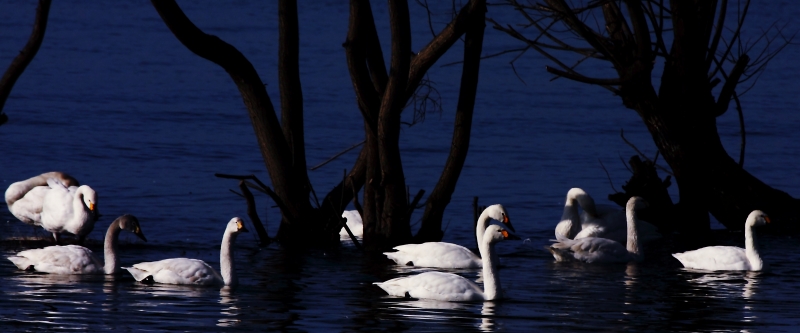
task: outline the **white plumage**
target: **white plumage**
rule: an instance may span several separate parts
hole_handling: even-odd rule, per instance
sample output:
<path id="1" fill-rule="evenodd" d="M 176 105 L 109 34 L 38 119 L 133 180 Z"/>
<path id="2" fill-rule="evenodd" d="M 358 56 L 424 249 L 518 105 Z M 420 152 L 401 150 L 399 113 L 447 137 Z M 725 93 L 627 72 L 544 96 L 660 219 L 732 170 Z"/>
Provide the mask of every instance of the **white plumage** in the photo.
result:
<path id="1" fill-rule="evenodd" d="M 357 210 L 348 210 L 343 212 L 342 217 L 347 219 L 346 223 L 348 227 L 355 237 L 363 237 L 363 224 L 361 216 Z M 351 239 L 344 227 L 340 231 L 340 239 Z"/>
<path id="2" fill-rule="evenodd" d="M 101 261 L 94 257 L 91 250 L 82 246 L 75 245 L 57 246 L 51 246 L 40 249 L 34 249 L 22 251 L 8 258 L 20 269 L 31 269 L 36 271 L 57 274 L 113 274 L 119 271 L 116 259 L 116 254 L 118 237 L 121 230 L 130 231 L 146 241 L 136 218 L 131 215 L 123 215 L 115 220 L 109 227 L 104 243 L 105 264 Z"/>
<path id="3" fill-rule="evenodd" d="M 626 209 L 608 205 L 596 205 L 592 197 L 581 188 L 573 188 L 568 191 L 561 221 L 556 225 L 555 235 L 558 240 L 587 238 L 592 237 L 610 239 L 623 244 L 627 242 L 627 214 Z M 638 235 L 641 242 L 648 242 L 662 237 L 656 227 L 648 222 L 639 220 L 638 225 Z M 579 206 L 583 211 L 578 211 Z"/>
<path id="4" fill-rule="evenodd" d="M 484 283 L 483 289 L 470 280 L 456 274 L 439 272 L 427 272 L 412 276 L 396 278 L 382 282 L 373 283 L 392 296 L 432 299 L 444 301 L 483 301 L 501 298 L 501 290 L 500 281 L 496 269 L 496 255 L 493 250 L 496 243 L 504 239 L 518 239 L 498 225 L 491 225 L 486 230 L 480 246 L 480 250 L 483 261 L 483 270 L 482 275 Z"/>
<path id="5" fill-rule="evenodd" d="M 47 179 L 54 178 L 59 180 L 68 186 L 79 186 L 78 181 L 66 173 L 58 172 L 48 172 L 25 180 L 13 183 L 8 187 L 5 193 L 5 198 L 9 211 L 16 217 L 23 222 L 29 224 L 39 226 L 41 225 L 41 213 L 45 196 L 50 189 L 47 183 Z"/>
<path id="6" fill-rule="evenodd" d="M 641 222 L 636 217 L 636 210 L 643 208 L 647 205 L 641 197 L 631 197 L 626 205 L 627 233 L 626 246 L 614 240 L 603 238 L 591 237 L 576 239 L 567 239 L 563 238 L 559 239 L 548 248 L 557 261 L 577 260 L 589 263 L 607 263 L 637 261 L 642 259 L 641 252 L 638 241 L 637 227 Z"/>
<path id="7" fill-rule="evenodd" d="M 711 246 L 691 251 L 680 253 L 674 253 L 673 256 L 677 259 L 687 268 L 709 270 L 738 270 L 759 271 L 765 266 L 759 254 L 753 228 L 770 222 L 769 217 L 760 210 L 754 210 L 749 214 L 745 224 L 745 248 L 730 246 Z"/>
<path id="8" fill-rule="evenodd" d="M 62 182 L 55 178 L 48 178 L 47 182 L 49 189 L 43 199 L 43 205 L 41 213 L 41 226 L 46 230 L 52 233 L 57 242 L 59 233 L 68 232 L 80 238 L 80 241 L 93 230 L 95 221 L 95 213 L 97 202 L 97 194 L 91 187 L 84 185 L 79 187 L 73 186 L 68 187 Z"/>
<path id="9" fill-rule="evenodd" d="M 394 247 L 395 252 L 386 252 L 383 254 L 400 265 L 408 265 L 422 267 L 449 268 L 481 268 L 484 262 L 474 252 L 463 246 L 455 244 L 443 242 L 427 242 L 420 244 L 407 244 Z M 476 227 L 476 236 L 479 245 L 486 229 L 492 219 L 500 221 L 509 227 L 513 231 L 514 229 L 506 212 L 502 205 L 496 204 L 488 207 L 484 210 L 478 219 Z"/>
<path id="10" fill-rule="evenodd" d="M 202 260 L 185 258 L 174 258 L 151 262 L 144 262 L 136 264 L 131 267 L 124 267 L 138 282 L 151 277 L 153 282 L 172 284 L 185 284 L 204 285 L 223 284 L 231 286 L 238 283 L 233 261 L 233 251 L 232 244 L 239 233 L 247 231 L 242 220 L 235 216 L 228 223 L 225 230 L 221 246 L 220 255 L 221 274 Z"/>

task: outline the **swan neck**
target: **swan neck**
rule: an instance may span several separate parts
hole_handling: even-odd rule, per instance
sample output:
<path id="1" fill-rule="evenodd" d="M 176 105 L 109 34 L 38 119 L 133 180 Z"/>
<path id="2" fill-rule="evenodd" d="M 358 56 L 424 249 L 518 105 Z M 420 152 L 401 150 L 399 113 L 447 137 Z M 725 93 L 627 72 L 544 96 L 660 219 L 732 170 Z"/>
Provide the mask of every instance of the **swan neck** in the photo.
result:
<path id="1" fill-rule="evenodd" d="M 108 228 L 104 241 L 104 270 L 105 274 L 113 274 L 117 273 L 119 269 L 116 256 L 118 245 L 118 239 L 121 229 L 119 225 L 119 221 L 114 221 Z"/>
<path id="2" fill-rule="evenodd" d="M 238 277 L 236 276 L 233 258 L 234 254 L 232 244 L 236 237 L 236 235 L 231 232 L 226 232 L 223 237 L 220 252 L 220 269 L 225 285 L 232 286 L 238 284 Z"/>
<path id="3" fill-rule="evenodd" d="M 563 213 L 561 219 L 559 223 L 556 228 L 556 232 L 568 238 L 573 238 L 580 232 L 581 228 L 580 217 L 576 203 L 574 199 L 568 198 L 565 204 Z"/>
<path id="4" fill-rule="evenodd" d="M 747 225 L 745 228 L 745 249 L 746 255 L 751 266 L 751 270 L 761 270 L 763 263 L 758 252 L 758 244 L 754 234 L 753 226 Z"/>
<path id="5" fill-rule="evenodd" d="M 641 256 L 641 251 L 638 240 L 637 215 L 634 209 L 630 205 L 626 208 L 627 228 L 627 239 L 626 248 L 629 253 L 633 255 L 635 259 L 639 259 Z"/>
<path id="6" fill-rule="evenodd" d="M 482 274 L 484 285 L 484 300 L 493 300 L 499 297 L 499 295 L 501 288 L 499 279 L 496 268 L 498 261 L 498 259 L 494 250 L 495 244 L 489 241 L 491 239 L 485 239 L 485 241 L 481 243 L 480 249 L 483 267 L 482 270 Z"/>
<path id="7" fill-rule="evenodd" d="M 484 210 L 479 217 L 476 226 L 476 235 L 477 243 L 480 247 L 483 242 L 483 236 L 487 227 L 488 227 L 490 220 L 489 214 L 487 213 L 488 209 L 484 209 Z"/>

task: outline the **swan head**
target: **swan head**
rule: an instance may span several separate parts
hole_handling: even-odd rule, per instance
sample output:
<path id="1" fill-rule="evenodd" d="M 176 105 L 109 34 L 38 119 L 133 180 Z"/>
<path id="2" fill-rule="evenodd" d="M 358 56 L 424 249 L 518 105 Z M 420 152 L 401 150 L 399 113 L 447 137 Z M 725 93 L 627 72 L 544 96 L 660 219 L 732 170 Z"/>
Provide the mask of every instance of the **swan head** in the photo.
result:
<path id="1" fill-rule="evenodd" d="M 232 234 L 237 234 L 241 232 L 249 232 L 246 228 L 242 219 L 238 217 L 234 217 L 229 221 L 227 226 L 226 231 Z"/>
<path id="2" fill-rule="evenodd" d="M 134 216 L 130 214 L 124 214 L 116 219 L 114 222 L 119 222 L 120 229 L 128 231 L 134 234 L 141 239 L 146 242 L 147 241 L 140 227 L 138 219 Z"/>
<path id="3" fill-rule="evenodd" d="M 645 208 L 649 207 L 649 205 L 646 200 L 641 197 L 637 196 L 632 196 L 628 201 L 626 205 L 626 210 L 631 211 L 638 211 Z"/>
<path id="4" fill-rule="evenodd" d="M 486 230 L 484 236 L 484 241 L 488 240 L 488 244 L 493 244 L 500 241 L 505 240 L 519 240 L 520 238 L 514 234 L 510 233 L 502 227 L 498 225 L 490 225 Z"/>
<path id="5" fill-rule="evenodd" d="M 754 210 L 749 214 L 746 222 L 746 226 L 760 226 L 765 225 L 771 222 L 769 217 L 763 212 L 759 210 Z"/>
<path id="6" fill-rule="evenodd" d="M 97 194 L 92 188 L 87 185 L 83 185 L 78 188 L 82 193 L 82 199 L 84 204 L 90 211 L 95 212 L 97 203 Z"/>
<path id="7" fill-rule="evenodd" d="M 574 205 L 577 201 L 578 204 L 583 210 L 585 212 L 593 217 L 597 218 L 598 216 L 596 209 L 595 203 L 592 197 L 581 188 L 572 188 L 568 191 L 567 198 L 567 203 Z"/>
<path id="8" fill-rule="evenodd" d="M 514 228 L 510 221 L 510 219 L 507 213 L 504 208 L 501 204 L 495 204 L 488 207 L 484 210 L 484 213 L 491 218 L 501 222 L 508 227 L 511 231 L 515 232 Z"/>

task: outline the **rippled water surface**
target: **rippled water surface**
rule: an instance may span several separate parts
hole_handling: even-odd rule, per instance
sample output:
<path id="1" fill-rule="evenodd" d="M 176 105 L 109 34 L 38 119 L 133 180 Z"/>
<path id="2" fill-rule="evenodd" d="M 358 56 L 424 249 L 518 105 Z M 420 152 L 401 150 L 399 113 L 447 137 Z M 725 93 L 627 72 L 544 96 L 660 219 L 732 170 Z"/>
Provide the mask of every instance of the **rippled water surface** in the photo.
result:
<path id="1" fill-rule="evenodd" d="M 483 61 L 469 156 L 452 201 L 445 214 L 446 241 L 473 246 L 471 199 L 478 195 L 482 204 L 503 203 L 523 240 L 498 244 L 502 265 L 500 276 L 508 298 L 498 302 L 456 303 L 390 298 L 371 283 L 422 270 L 388 265 L 379 258 L 367 257 L 348 244 L 328 252 L 289 253 L 275 244 L 258 249 L 253 232 L 238 238 L 236 257 L 241 284 L 235 290 L 135 283 L 131 277 L 58 276 L 18 271 L 9 261 L 0 258 L 0 331 L 81 330 L 216 331 L 220 330 L 383 331 L 792 331 L 800 322 L 800 273 L 797 241 L 790 235 L 759 235 L 767 272 L 712 273 L 683 270 L 669 254 L 674 245 L 669 238 L 646 247 L 646 261 L 636 265 L 592 266 L 556 263 L 544 248 L 561 213 L 565 192 L 571 187 L 582 186 L 600 202 L 630 176 L 621 161 L 635 152 L 618 137 L 620 132 L 650 156 L 656 151 L 639 118 L 605 90 L 549 78 L 541 58 L 530 53 L 514 65 L 526 82 L 519 81 L 504 57 Z M 222 69 L 190 53 L 172 36 L 149 3 L 124 1 L 91 4 L 57 0 L 52 7 L 46 38 L 36 58 L 17 83 L 4 109 L 11 120 L 0 128 L 0 188 L 45 171 L 64 170 L 97 190 L 102 218 L 89 236 L 89 247 L 101 254 L 104 231 L 115 217 L 128 212 L 138 216 L 148 243 L 123 233 L 120 259 L 123 264 L 180 256 L 199 258 L 219 267 L 219 244 L 225 224 L 232 216 L 246 216 L 244 201 L 228 191 L 237 183 L 213 177 L 214 172 L 254 175 L 269 180 L 238 91 Z M 363 139 L 363 123 L 356 106 L 341 44 L 345 39 L 348 10 L 346 1 L 301 4 L 301 58 L 308 165 L 315 165 Z M 797 48 L 791 45 L 768 66 L 755 88 L 742 97 L 748 134 L 745 167 L 762 181 L 800 197 L 800 133 Z M 277 104 L 277 5 L 270 2 L 204 1 L 181 4 L 197 25 L 236 46 L 252 61 Z M 403 130 L 401 146 L 408 184 L 412 191 L 431 190 L 445 162 L 451 139 L 459 68 L 435 66 L 429 74 L 442 96 L 443 113 L 429 115 L 424 123 Z M 33 1 L 0 1 L 0 68 L 4 68 L 28 39 L 35 6 Z M 23 249 L 43 246 L 45 234 L 19 222 L 0 206 L 0 256 L 5 257 Z M 758 34 L 760 24 L 800 16 L 800 7 L 792 1 L 761 3 L 748 17 L 751 34 Z M 317 194 L 326 193 L 354 163 L 356 150 L 309 174 Z M 733 157 L 739 154 L 739 131 L 736 113 L 728 112 L 718 123 L 723 142 Z M 425 12 L 412 2 L 415 50 L 430 39 Z M 517 45 L 488 27 L 484 54 Z M 260 205 L 260 212 L 273 236 L 280 218 L 276 208 Z M 714 242 L 743 247 L 743 234 L 716 231 Z M 374 10 L 388 51 L 385 4 L 376 2 Z M 440 29 L 449 18 L 445 8 L 433 14 L 434 27 Z M 461 46 L 457 45 L 440 63 L 458 60 Z M 469 278 L 478 278 L 475 270 L 456 270 Z M 506 15 L 493 6 L 488 15 Z"/>

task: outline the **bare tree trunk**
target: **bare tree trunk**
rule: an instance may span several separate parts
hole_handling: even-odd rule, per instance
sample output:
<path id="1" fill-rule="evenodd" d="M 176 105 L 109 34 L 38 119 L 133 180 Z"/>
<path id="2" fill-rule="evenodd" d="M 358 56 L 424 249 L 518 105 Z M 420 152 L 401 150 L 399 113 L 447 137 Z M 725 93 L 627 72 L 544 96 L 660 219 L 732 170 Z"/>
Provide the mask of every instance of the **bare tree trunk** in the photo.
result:
<path id="1" fill-rule="evenodd" d="M 7 121 L 7 116 L 2 112 L 6 101 L 9 96 L 12 89 L 17 80 L 22 74 L 27 66 L 32 61 L 39 49 L 43 40 L 47 25 L 51 0 L 40 0 L 37 9 L 33 29 L 28 41 L 24 47 L 14 59 L 0 80 L 0 126 Z"/>
<path id="2" fill-rule="evenodd" d="M 415 242 L 440 241 L 443 236 L 441 225 L 445 209 L 450 201 L 466 159 L 470 141 L 472 121 L 477 90 L 480 62 L 485 25 L 485 1 L 474 1 L 478 9 L 471 10 L 467 26 L 464 44 L 464 60 L 462 68 L 462 76 L 450 153 L 438 183 L 428 198 L 420 229 L 415 236 Z"/>

